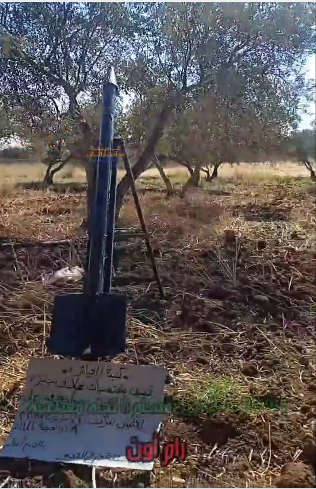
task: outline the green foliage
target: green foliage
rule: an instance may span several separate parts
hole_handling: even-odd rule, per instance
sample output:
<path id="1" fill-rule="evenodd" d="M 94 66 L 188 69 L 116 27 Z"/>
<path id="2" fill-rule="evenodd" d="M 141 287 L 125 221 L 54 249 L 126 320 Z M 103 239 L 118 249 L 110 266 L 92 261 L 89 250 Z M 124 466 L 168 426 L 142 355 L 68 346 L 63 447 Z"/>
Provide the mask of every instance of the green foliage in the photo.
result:
<path id="1" fill-rule="evenodd" d="M 135 56 L 126 66 L 126 84 L 135 90 L 134 102 L 126 116 L 124 129 L 133 141 L 145 144 L 155 129 L 156 122 L 162 108 L 168 104 L 174 93 L 180 93 L 184 96 L 176 107 L 174 118 L 157 145 L 157 152 L 178 156 L 188 162 L 198 165 L 224 161 L 234 162 L 260 155 L 259 159 L 268 153 L 278 153 L 282 141 L 299 120 L 298 112 L 302 97 L 311 95 L 311 86 L 301 77 L 301 68 L 306 56 L 312 52 L 315 39 L 314 18 L 315 6 L 311 4 L 291 4 L 289 8 L 277 3 L 257 4 L 221 4 L 217 3 L 189 4 L 154 3 L 137 9 L 145 32 L 134 45 Z"/>
<path id="2" fill-rule="evenodd" d="M 24 45 L 20 47 L 21 55 L 9 59 L 3 51 L 0 57 L 0 74 L 1 82 L 0 95 L 3 103 L 7 106 L 20 106 L 23 112 L 22 116 L 28 125 L 35 129 L 44 114 L 68 113 L 73 117 L 78 114 L 78 95 L 84 92 L 92 100 L 100 97 L 103 81 L 110 63 L 119 65 L 123 50 L 126 46 L 126 39 L 131 33 L 131 25 L 128 21 L 126 4 L 77 2 L 55 3 L 17 3 L 0 3 L 1 27 L 14 39 L 24 38 Z"/>
<path id="3" fill-rule="evenodd" d="M 61 149 L 56 146 L 54 147 L 49 147 L 47 151 L 46 155 L 42 160 L 42 162 L 48 165 L 57 163 L 61 161 L 62 159 L 62 153 Z"/>
<path id="4" fill-rule="evenodd" d="M 9 147 L 0 151 L 0 158 L 11 160 L 21 159 L 23 160 L 31 158 L 34 156 L 34 150 L 31 148 L 10 147 Z"/>
<path id="5" fill-rule="evenodd" d="M 24 41 L 7 33 L 2 29 L 0 27 L 0 46 L 2 49 L 2 54 L 7 57 L 13 59 L 24 59 L 24 54 L 22 48 Z"/>
<path id="6" fill-rule="evenodd" d="M 0 110 L 0 140 L 10 138 L 12 135 L 12 131 L 10 127 L 9 121 L 5 113 L 3 113 L 5 112 Z"/>
<path id="7" fill-rule="evenodd" d="M 81 133 L 80 122 L 84 111 L 95 110 L 101 98 L 102 86 L 109 64 L 114 65 L 121 89 L 134 95 L 131 110 L 119 118 L 119 126 L 124 134 L 145 145 L 149 142 L 149 149 L 134 173 L 136 177 L 146 168 L 154 150 L 164 151 L 193 152 L 189 157 L 197 163 L 207 160 L 235 159 L 232 149 L 237 144 L 239 153 L 249 146 L 254 150 L 263 150 L 289 132 L 298 122 L 298 111 L 302 98 L 310 96 L 311 88 L 302 75 L 302 66 L 308 55 L 313 54 L 315 42 L 315 5 L 311 3 L 180 3 L 158 2 L 149 3 L 53 2 L 8 3 L 0 2 L 0 27 L 3 33 L 0 60 L 0 101 L 5 109 L 16 107 L 15 120 L 23 121 L 22 128 L 33 140 L 39 134 L 43 141 L 53 135 L 53 139 L 64 137 L 71 143 L 76 142 Z M 96 128 L 98 118 L 93 113 L 91 125 Z M 173 121 L 170 116 L 172 111 L 176 113 Z M 194 122 L 190 128 L 190 116 Z M 201 149 L 205 143 L 204 155 Z"/>
<path id="8" fill-rule="evenodd" d="M 236 97 L 230 96 L 215 89 L 207 94 L 202 95 L 196 103 L 192 100 L 187 102 L 185 107 L 182 111 L 175 112 L 172 122 L 165 132 L 157 147 L 157 152 L 181 159 L 192 165 L 200 165 L 219 164 L 223 162 L 256 161 L 266 160 L 278 153 L 281 142 L 286 136 L 291 127 L 291 121 L 289 111 L 286 106 L 280 106 L 279 100 L 272 97 L 274 88 L 270 85 L 270 91 L 267 86 L 266 91 L 261 93 L 261 105 L 259 111 L 254 105 L 255 99 L 248 99 L 247 93 Z M 130 112 L 126 117 L 125 127 L 130 138 L 143 145 L 152 130 L 155 119 L 159 111 L 159 92 L 152 90 L 149 94 L 149 98 L 142 102 L 133 106 Z"/>
<path id="9" fill-rule="evenodd" d="M 173 400 L 173 407 L 172 411 L 176 414 L 184 418 L 189 418 L 209 416 L 211 417 L 220 412 L 228 410 L 242 412 L 252 416 L 257 416 L 262 414 L 268 410 L 279 410 L 284 411 L 286 407 L 284 403 L 271 399 L 266 400 L 250 395 L 245 386 L 235 381 L 224 379 L 210 379 L 206 378 L 198 385 L 194 385 L 193 388 L 186 390 L 185 394 L 176 396 Z"/>
<path id="10" fill-rule="evenodd" d="M 303 130 L 294 132 L 289 138 L 287 142 L 287 146 L 289 153 L 295 155 L 299 159 L 311 159 L 316 160 L 316 129 L 305 129 Z"/>
<path id="11" fill-rule="evenodd" d="M 236 95 L 245 91 L 250 85 L 262 88 L 268 77 L 272 77 L 275 89 L 275 97 L 281 97 L 286 85 L 298 88 L 302 80 L 296 79 L 300 74 L 301 64 L 308 54 L 313 54 L 315 37 L 315 5 L 306 3 L 297 4 L 259 3 L 189 3 L 185 4 L 155 3 L 138 7 L 139 22 L 144 29 L 133 44 L 134 56 L 127 65 L 128 85 L 141 95 L 156 87 L 164 88 L 166 92 L 173 90 L 197 91 L 201 87 L 211 89 L 216 83 L 226 94 Z M 263 75 L 264 82 L 260 81 Z M 285 79 L 291 76 L 291 80 Z"/>
<path id="12" fill-rule="evenodd" d="M 16 115 L 19 112 L 15 108 L 11 108 L 7 111 L 0 100 L 0 139 L 1 143 L 6 142 L 11 138 L 18 134 L 21 125 Z"/>

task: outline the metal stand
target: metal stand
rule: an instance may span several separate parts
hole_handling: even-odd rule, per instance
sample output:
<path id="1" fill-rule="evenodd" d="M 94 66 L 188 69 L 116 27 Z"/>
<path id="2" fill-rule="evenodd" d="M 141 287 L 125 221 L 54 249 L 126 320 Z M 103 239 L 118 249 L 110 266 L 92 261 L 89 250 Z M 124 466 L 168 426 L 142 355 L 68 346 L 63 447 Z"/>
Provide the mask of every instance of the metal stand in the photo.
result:
<path id="1" fill-rule="evenodd" d="M 154 275 L 155 280 L 157 284 L 161 299 L 164 298 L 164 293 L 158 271 L 155 258 L 153 252 L 149 237 L 144 218 L 140 204 L 136 187 L 135 181 L 131 167 L 124 140 L 120 139 L 122 148 L 124 152 L 124 158 L 123 156 L 125 170 L 130 180 L 130 184 L 133 197 L 138 217 L 141 225 L 142 233 L 141 237 L 145 240 L 146 245 L 152 268 Z"/>
<path id="2" fill-rule="evenodd" d="M 118 91 L 114 70 L 112 67 L 103 88 L 103 109 L 99 142 L 98 157 L 96 162 L 94 203 L 89 221 L 89 240 L 87 252 L 87 266 L 83 294 L 71 294 L 55 297 L 53 311 L 51 333 L 47 343 L 48 349 L 52 354 L 60 356 L 82 358 L 86 351 L 90 351 L 91 357 L 96 359 L 100 357 L 112 356 L 125 351 L 126 337 L 126 324 L 127 296 L 111 292 L 111 283 L 112 273 L 115 202 L 116 198 L 116 173 L 117 157 L 113 156 L 114 116 L 115 101 Z"/>
<path id="3" fill-rule="evenodd" d="M 94 201 L 89 221 L 89 235 L 86 266 L 86 274 L 82 294 L 71 294 L 63 296 L 56 296 L 54 300 L 51 333 L 47 343 L 50 353 L 61 356 L 83 358 L 88 351 L 91 360 L 103 357 L 112 356 L 125 351 L 126 337 L 126 325 L 127 299 L 125 295 L 112 292 L 112 283 L 114 241 L 116 240 L 115 225 L 117 162 L 119 150 L 123 151 L 125 168 L 129 179 L 134 200 L 155 278 L 162 298 L 164 295 L 139 200 L 134 179 L 124 142 L 121 138 L 114 138 L 114 122 L 115 102 L 118 90 L 114 71 L 112 67 L 103 88 L 103 110 L 100 133 L 98 157 L 95 161 L 95 172 Z"/>

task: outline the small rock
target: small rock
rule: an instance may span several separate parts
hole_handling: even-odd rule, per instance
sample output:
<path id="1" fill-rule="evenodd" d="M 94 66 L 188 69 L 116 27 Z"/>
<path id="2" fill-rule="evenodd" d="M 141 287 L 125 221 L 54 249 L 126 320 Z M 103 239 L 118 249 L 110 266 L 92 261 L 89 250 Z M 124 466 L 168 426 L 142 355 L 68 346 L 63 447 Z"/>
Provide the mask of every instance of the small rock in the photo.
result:
<path id="1" fill-rule="evenodd" d="M 293 338 L 294 336 L 293 332 L 285 330 L 285 336 L 288 338 Z"/>
<path id="2" fill-rule="evenodd" d="M 249 464 L 245 463 L 247 462 L 242 462 L 238 463 L 231 462 L 226 465 L 225 464 L 225 468 L 228 473 L 231 472 L 238 471 L 243 475 L 245 471 L 249 470 Z"/>
<path id="3" fill-rule="evenodd" d="M 265 240 L 259 240 L 257 243 L 257 247 L 258 251 L 260 251 L 266 248 L 267 245 Z"/>
<path id="4" fill-rule="evenodd" d="M 252 362 L 245 362 L 243 365 L 242 370 L 241 370 L 244 375 L 252 377 L 256 376 L 258 373 L 258 368 L 256 364 Z"/>
<path id="5" fill-rule="evenodd" d="M 309 409 L 311 409 L 309 405 L 303 404 L 300 408 L 301 413 L 306 414 L 311 410 Z"/>
<path id="6" fill-rule="evenodd" d="M 281 475 L 275 479 L 274 483 L 275 487 L 288 488 L 313 487 L 313 482 L 312 484 L 313 476 L 312 469 L 308 466 L 302 463 L 291 462 L 286 464 L 285 464 L 281 471 Z"/>
<path id="7" fill-rule="evenodd" d="M 253 298 L 259 302 L 266 303 L 270 302 L 269 301 L 269 298 L 267 296 L 261 295 L 255 295 Z"/>
<path id="8" fill-rule="evenodd" d="M 307 389 L 310 391 L 315 392 L 316 390 L 316 385 L 315 383 L 311 383 L 307 385 Z"/>
<path id="9" fill-rule="evenodd" d="M 87 485 L 86 484 L 83 479 L 80 478 L 76 475 L 70 470 L 58 470 L 49 477 L 49 479 L 53 485 L 53 487 L 60 487 L 79 488 L 83 488 Z"/>
<path id="10" fill-rule="evenodd" d="M 234 230 L 225 230 L 224 233 L 224 240 L 226 245 L 230 245 L 235 244 L 236 240 L 236 234 Z"/>
<path id="11" fill-rule="evenodd" d="M 221 344 L 221 350 L 224 352 L 228 353 L 234 350 L 235 348 L 236 347 L 232 344 L 230 343 L 225 343 Z"/>
<path id="12" fill-rule="evenodd" d="M 316 462 L 316 444 L 314 440 L 310 438 L 308 438 L 305 442 L 303 448 L 303 450 L 300 456 L 300 459 L 304 462 L 314 467 Z"/>
<path id="13" fill-rule="evenodd" d="M 221 419 L 217 418 L 206 418 L 202 424 L 200 432 L 200 437 L 205 444 L 212 445 L 218 444 L 218 446 L 222 446 L 226 444 L 229 439 L 238 436 L 238 429 L 232 424 L 230 420 Z"/>
<path id="14" fill-rule="evenodd" d="M 311 423 L 311 429 L 313 434 L 313 436 L 316 431 L 316 420 L 312 420 Z M 314 437 L 313 438 L 314 440 Z"/>
<path id="15" fill-rule="evenodd" d="M 198 356 L 196 359 L 196 363 L 203 365 L 209 365 L 209 361 L 208 359 L 204 357 Z"/>
<path id="16" fill-rule="evenodd" d="M 150 363 L 150 361 L 148 359 L 144 358 L 139 358 L 138 362 L 140 366 L 141 365 L 149 365 Z"/>
<path id="17" fill-rule="evenodd" d="M 219 301 L 231 299 L 232 293 L 230 290 L 225 289 L 222 287 L 218 285 L 215 284 L 209 288 L 206 292 L 208 298 L 219 300 L 221 300 Z"/>
<path id="18" fill-rule="evenodd" d="M 298 359 L 303 366 L 308 367 L 309 363 L 308 357 L 307 359 L 306 357 L 302 355 L 303 356 L 298 357 Z"/>
<path id="19" fill-rule="evenodd" d="M 167 384 L 171 384 L 173 380 L 173 377 L 171 373 L 168 373 L 166 376 L 165 383 Z"/>
<path id="20" fill-rule="evenodd" d="M 300 422 L 302 417 L 302 414 L 298 411 L 292 411 L 294 412 L 289 412 L 287 415 L 288 419 L 292 421 L 293 422 Z"/>
<path id="21" fill-rule="evenodd" d="M 185 484 L 186 481 L 184 481 L 186 480 L 179 477 L 173 476 L 172 478 L 172 482 L 176 483 L 177 484 Z"/>
<path id="22" fill-rule="evenodd" d="M 306 416 L 308 419 L 315 418 L 316 416 L 316 412 L 313 410 L 309 411 L 307 414 L 306 412 Z"/>

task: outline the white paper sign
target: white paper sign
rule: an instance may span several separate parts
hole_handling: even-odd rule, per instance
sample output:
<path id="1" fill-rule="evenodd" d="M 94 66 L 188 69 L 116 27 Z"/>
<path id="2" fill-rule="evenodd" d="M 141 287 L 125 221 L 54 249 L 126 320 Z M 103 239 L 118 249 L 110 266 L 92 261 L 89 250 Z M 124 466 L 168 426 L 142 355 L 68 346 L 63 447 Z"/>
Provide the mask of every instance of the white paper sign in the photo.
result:
<path id="1" fill-rule="evenodd" d="M 27 374 L 26 383 L 20 400 L 18 413 L 11 432 L 6 443 L 1 451 L 0 456 L 92 465 L 96 466 L 151 470 L 154 462 L 129 462 L 126 457 L 126 447 L 131 445 L 131 437 L 137 437 L 140 442 L 149 442 L 166 415 L 163 402 L 166 373 L 165 369 L 156 367 L 127 365 L 104 362 L 86 362 L 78 360 L 58 360 L 48 358 L 44 359 L 31 359 Z"/>

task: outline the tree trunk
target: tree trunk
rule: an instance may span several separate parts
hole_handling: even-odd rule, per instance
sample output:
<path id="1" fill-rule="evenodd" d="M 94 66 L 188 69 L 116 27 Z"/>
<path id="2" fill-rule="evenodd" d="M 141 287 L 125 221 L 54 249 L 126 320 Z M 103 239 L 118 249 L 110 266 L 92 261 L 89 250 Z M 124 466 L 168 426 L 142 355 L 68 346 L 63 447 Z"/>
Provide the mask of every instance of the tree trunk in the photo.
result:
<path id="1" fill-rule="evenodd" d="M 208 182 L 211 182 L 218 177 L 218 169 L 221 163 L 216 163 L 215 165 L 214 163 L 213 171 L 211 175 L 208 174 L 206 178 L 207 183 Z"/>
<path id="2" fill-rule="evenodd" d="M 168 123 L 172 112 L 174 108 L 179 102 L 179 94 L 175 94 L 178 96 L 171 96 L 160 112 L 147 144 L 137 161 L 132 168 L 132 172 L 135 180 L 147 169 L 155 150 L 156 146 L 163 134 L 164 130 Z M 117 189 L 116 212 L 116 216 L 117 218 L 123 205 L 124 198 L 130 187 L 130 181 L 128 175 L 126 174 L 119 183 Z"/>
<path id="3" fill-rule="evenodd" d="M 310 172 L 310 177 L 312 181 L 316 182 L 316 177 L 315 170 L 313 168 L 311 162 L 307 159 L 309 158 L 305 158 L 302 160 L 305 166 Z"/>
<path id="4" fill-rule="evenodd" d="M 156 155 L 155 157 L 155 163 L 157 168 L 159 172 L 161 177 L 165 184 L 167 192 L 167 197 L 174 195 L 174 190 L 170 179 L 166 174 L 163 167 L 160 162 L 158 157 Z"/>
<path id="5" fill-rule="evenodd" d="M 209 168 L 201 168 L 201 172 L 202 170 L 206 175 L 205 179 L 207 180 L 208 176 L 209 178 L 210 176 Z"/>
<path id="6" fill-rule="evenodd" d="M 190 175 L 193 175 L 193 171 L 194 171 L 193 167 L 188 163 L 181 157 L 173 154 L 171 154 L 168 156 L 167 156 L 159 154 L 157 156 L 161 162 L 162 158 L 163 159 L 167 161 L 173 161 L 180 164 L 182 166 L 183 166 L 189 170 Z"/>
<path id="7" fill-rule="evenodd" d="M 183 166 L 186 167 L 190 174 L 190 176 L 193 176 L 194 172 L 194 168 L 188 163 L 180 159 L 176 159 L 178 160 L 174 160 L 176 161 Z"/>
<path id="8" fill-rule="evenodd" d="M 197 187 L 199 186 L 200 176 L 200 166 L 198 165 L 197 164 L 194 168 L 193 173 L 184 185 L 181 191 L 180 196 L 183 199 L 187 191 L 190 187 Z"/>
<path id="9" fill-rule="evenodd" d="M 90 220 L 94 203 L 95 195 L 96 173 L 97 158 L 88 158 L 85 162 L 85 169 L 87 185 L 86 198 L 86 208 L 87 212 L 86 214 L 87 218 L 83 221 L 82 226 L 87 227 Z"/>
<path id="10" fill-rule="evenodd" d="M 53 162 L 48 165 L 43 181 L 43 183 L 45 187 L 48 186 L 53 185 L 53 178 L 51 174 L 51 169 L 54 164 Z"/>
<path id="11" fill-rule="evenodd" d="M 55 174 L 61 170 L 66 164 L 70 159 L 71 157 L 71 155 L 68 155 L 65 159 L 61 161 L 59 165 L 51 171 L 51 177 L 53 178 Z"/>
<path id="12" fill-rule="evenodd" d="M 72 155 L 68 155 L 65 159 L 60 162 L 58 166 L 52 169 L 52 167 L 58 162 L 54 162 L 50 163 L 45 174 L 43 182 L 45 186 L 48 186 L 53 185 L 53 181 L 54 175 L 64 167 L 67 162 L 71 159 Z"/>

